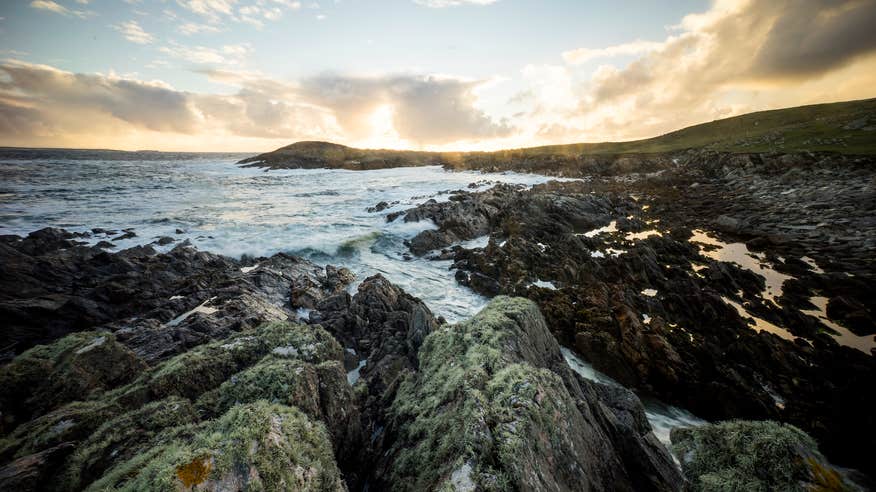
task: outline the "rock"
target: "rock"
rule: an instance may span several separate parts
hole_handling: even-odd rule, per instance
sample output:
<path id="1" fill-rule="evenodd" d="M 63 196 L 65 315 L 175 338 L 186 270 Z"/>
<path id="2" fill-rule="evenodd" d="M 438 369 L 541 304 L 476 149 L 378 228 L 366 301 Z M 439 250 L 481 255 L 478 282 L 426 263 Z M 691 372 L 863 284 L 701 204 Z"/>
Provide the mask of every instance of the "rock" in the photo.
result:
<path id="1" fill-rule="evenodd" d="M 679 490 L 682 481 L 669 456 L 647 429 L 624 425 L 599 400 L 591 384 L 575 378 L 566 365 L 536 306 L 528 300 L 499 297 L 472 319 L 454 326 L 445 326 L 429 335 L 420 349 L 420 370 L 405 377 L 390 408 L 398 425 L 388 480 L 410 490 L 439 489 L 452 486 L 538 490 L 602 489 L 625 490 Z M 612 440 L 624 435 L 623 446 Z"/>
<path id="2" fill-rule="evenodd" d="M 372 207 L 367 207 L 367 212 L 372 213 L 380 212 L 390 207 L 390 204 L 384 201 L 381 201 L 376 205 Z"/>
<path id="3" fill-rule="evenodd" d="M 112 241 L 118 241 L 132 238 L 137 237 L 137 234 L 132 231 L 128 231 L 112 239 Z"/>
<path id="4" fill-rule="evenodd" d="M 175 239 L 168 236 L 163 236 L 159 238 L 153 243 L 162 246 L 170 244 L 176 241 Z"/>
<path id="5" fill-rule="evenodd" d="M 10 363 L 0 369 L 0 387 L 5 388 L 0 397 L 0 408 L 4 421 L 3 429 L 10 429 L 23 419 L 41 415 L 67 402 L 86 399 L 95 392 L 114 388 L 131 381 L 146 365 L 125 346 L 117 342 L 113 334 L 105 332 L 80 332 L 68 336 L 50 345 L 37 346 L 22 354 Z"/>
<path id="6" fill-rule="evenodd" d="M 233 375 L 254 364 L 268 354 L 311 362 L 320 362 L 330 360 L 343 361 L 342 349 L 329 334 L 320 328 L 286 323 L 268 323 L 251 332 L 245 332 L 220 341 L 204 344 L 166 361 L 145 377 L 144 383 L 156 398 L 160 398 L 175 395 L 195 400 L 208 391 L 217 387 Z"/>
<path id="7" fill-rule="evenodd" d="M 352 460 L 361 439 L 359 428 L 359 413 L 342 365 L 334 359 L 316 364 L 273 354 L 266 357 L 255 365 L 233 376 L 214 391 L 203 395 L 199 400 L 198 406 L 208 408 L 206 415 L 221 415 L 237 404 L 264 400 L 298 408 L 314 420 L 322 421 L 331 435 L 337 455 L 345 462 Z"/>
<path id="8" fill-rule="evenodd" d="M 71 452 L 75 446 L 73 443 L 63 443 L 35 454 L 22 457 L 0 468 L 0 489 L 5 490 L 22 492 L 44 490 L 51 483 L 49 476 L 51 472 L 65 456 Z"/>
<path id="9" fill-rule="evenodd" d="M 86 490 L 104 490 L 121 486 L 126 490 L 163 490 L 167 488 L 209 490 L 213 491 L 250 489 L 267 490 L 299 490 L 303 491 L 346 490 L 333 456 L 329 437 L 324 427 L 295 408 L 260 402 L 235 406 L 219 419 L 196 429 L 189 437 L 184 434 L 168 443 L 144 452 L 114 467 L 102 478 Z"/>
<path id="10" fill-rule="evenodd" d="M 865 183 L 873 173 L 842 157 L 736 155 L 692 152 L 667 171 L 653 177 L 609 176 L 577 182 L 550 182 L 524 190 L 514 189 L 458 194 L 460 202 L 427 203 L 406 212 L 406 217 L 433 219 L 439 228 L 410 241 L 420 251 L 433 247 L 467 221 L 483 221 L 491 238 L 485 248 L 453 248 L 456 281 L 484 295 L 525 295 L 538 303 L 558 341 L 575 349 L 598 369 L 627 386 L 710 419 L 777 419 L 797 425 L 816 437 L 831 460 L 844 466 L 868 468 L 862 461 L 876 431 L 876 399 L 862 384 L 876 374 L 876 362 L 861 339 L 862 350 L 838 344 L 827 324 L 811 314 L 813 296 L 827 297 L 829 319 L 862 336 L 876 332 L 876 305 L 866 295 L 876 273 L 860 256 L 873 225 L 851 202 L 869 203 Z M 769 267 L 787 278 L 772 299 L 765 291 L 767 270 L 755 264 L 750 271 L 733 263 L 747 258 Z M 731 246 L 726 251 L 691 240 L 704 241 L 699 229 Z M 842 214 L 811 205 L 834 199 L 845 204 Z M 828 225 L 846 230 L 847 237 L 831 239 L 822 233 Z M 530 288 L 538 282 L 552 282 L 556 290 Z M 679 192 L 692 182 L 700 183 L 695 194 Z M 766 323 L 778 327 L 775 334 L 758 329 Z M 799 257 L 814 258 L 823 273 Z M 828 407 L 813 402 L 848 401 Z M 862 420 L 867 423 L 854 427 L 845 423 Z"/>
<path id="11" fill-rule="evenodd" d="M 58 489 L 80 489 L 98 479 L 109 469 L 132 458 L 149 448 L 162 431 L 170 428 L 199 423 L 199 419 L 190 401 L 179 397 L 171 397 L 161 400 L 152 402 L 132 411 L 125 413 L 105 422 L 78 444 L 74 453 L 64 464 L 64 468 L 61 473 L 63 486 Z"/>
<path id="12" fill-rule="evenodd" d="M 730 490 L 859 490 L 841 472 L 830 465 L 818 451 L 815 441 L 804 432 L 790 425 L 767 421 L 729 421 L 692 428 L 679 428 L 672 431 L 671 436 L 673 452 L 679 457 L 682 468 L 693 491 Z"/>

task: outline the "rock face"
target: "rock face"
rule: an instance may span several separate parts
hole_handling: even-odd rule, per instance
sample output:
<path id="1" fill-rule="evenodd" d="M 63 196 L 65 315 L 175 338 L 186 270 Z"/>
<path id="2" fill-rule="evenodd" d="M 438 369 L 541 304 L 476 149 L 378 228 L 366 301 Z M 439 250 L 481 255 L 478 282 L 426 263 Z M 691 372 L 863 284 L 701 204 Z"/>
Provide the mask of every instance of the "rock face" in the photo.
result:
<path id="1" fill-rule="evenodd" d="M 694 428 L 673 429 L 671 436 L 674 452 L 679 456 L 683 470 L 690 481 L 690 489 L 695 491 L 734 490 L 766 491 L 771 490 L 805 491 L 810 490 L 854 491 L 859 489 L 828 463 L 818 451 L 815 441 L 802 431 L 792 426 L 766 421 L 730 421 Z"/>
<path id="2" fill-rule="evenodd" d="M 427 337 L 420 351 L 420 370 L 405 377 L 391 406 L 397 442 L 391 447 L 388 482 L 403 490 L 645 490 L 678 490 L 682 481 L 669 456 L 646 426 L 627 426 L 610 409 L 613 405 L 602 400 L 609 395 L 599 392 L 592 384 L 575 377 L 567 366 L 536 305 L 528 300 L 499 297 L 472 319 L 454 326 L 444 326 Z M 636 422 L 645 421 L 639 404 Z"/>
<path id="3" fill-rule="evenodd" d="M 706 419 L 778 419 L 798 426 L 816 437 L 829 458 L 845 466 L 870 468 L 864 457 L 876 441 L 876 399 L 867 386 L 876 374 L 876 362 L 869 347 L 876 345 L 876 304 L 868 293 L 876 283 L 872 256 L 876 251 L 876 237 L 872 159 L 813 155 L 731 155 L 690 152 L 659 172 L 599 178 L 575 182 L 552 182 L 526 190 L 502 185 L 480 193 L 456 193 L 452 202 L 424 204 L 387 220 L 433 220 L 438 227 L 410 240 L 412 252 L 438 258 L 453 258 L 457 281 L 486 296 L 505 295 L 524 296 L 537 302 L 559 342 L 573 348 L 597 368 L 627 386 L 689 409 Z M 490 235 L 485 248 L 446 247 L 452 242 Z M 827 315 L 817 314 L 815 299 L 825 300 Z M 836 325 L 849 329 L 840 338 Z M 858 343 L 858 350 L 837 341 Z M 750 269 L 741 268 L 739 262 L 755 265 Z M 719 240 L 734 245 L 724 249 Z"/>

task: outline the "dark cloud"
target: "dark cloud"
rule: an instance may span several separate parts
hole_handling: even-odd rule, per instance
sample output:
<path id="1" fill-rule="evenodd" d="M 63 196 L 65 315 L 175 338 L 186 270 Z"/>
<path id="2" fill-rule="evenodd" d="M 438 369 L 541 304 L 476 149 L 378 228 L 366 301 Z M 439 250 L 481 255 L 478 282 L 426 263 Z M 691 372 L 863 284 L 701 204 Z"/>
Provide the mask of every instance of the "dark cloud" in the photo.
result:
<path id="1" fill-rule="evenodd" d="M 876 0 L 798 0 L 787 4 L 781 16 L 777 18 L 755 58 L 753 74 L 768 76 L 801 76 L 816 75 L 843 65 L 862 55 L 876 51 Z"/>

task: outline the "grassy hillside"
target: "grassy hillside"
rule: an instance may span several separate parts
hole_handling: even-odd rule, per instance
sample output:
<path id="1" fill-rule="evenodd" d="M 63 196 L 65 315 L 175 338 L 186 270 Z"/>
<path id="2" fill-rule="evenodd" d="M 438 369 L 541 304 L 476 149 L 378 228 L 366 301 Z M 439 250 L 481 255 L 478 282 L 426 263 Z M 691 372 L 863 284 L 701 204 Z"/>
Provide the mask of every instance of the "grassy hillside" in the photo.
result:
<path id="1" fill-rule="evenodd" d="M 876 99 L 813 105 L 752 113 L 693 126 L 653 138 L 624 142 L 588 143 L 550 146 L 520 149 L 527 153 L 540 154 L 549 153 L 602 154 L 653 153 L 670 152 L 694 148 L 740 153 L 753 152 L 781 152 L 820 151 L 867 155 L 876 154 Z"/>
<path id="2" fill-rule="evenodd" d="M 659 154 L 695 149 L 740 153 L 767 152 L 833 152 L 852 155 L 876 155 L 876 98 L 856 101 L 822 104 L 752 113 L 693 126 L 656 137 L 637 141 L 569 144 L 487 152 L 443 153 L 385 150 L 357 149 L 327 142 L 299 142 L 240 162 L 279 168 L 318 168 L 375 169 L 379 168 L 443 164 L 450 167 L 483 169 L 490 166 L 511 169 L 524 165 L 532 169 L 550 167 L 565 161 L 593 156 L 621 156 L 627 154 Z"/>

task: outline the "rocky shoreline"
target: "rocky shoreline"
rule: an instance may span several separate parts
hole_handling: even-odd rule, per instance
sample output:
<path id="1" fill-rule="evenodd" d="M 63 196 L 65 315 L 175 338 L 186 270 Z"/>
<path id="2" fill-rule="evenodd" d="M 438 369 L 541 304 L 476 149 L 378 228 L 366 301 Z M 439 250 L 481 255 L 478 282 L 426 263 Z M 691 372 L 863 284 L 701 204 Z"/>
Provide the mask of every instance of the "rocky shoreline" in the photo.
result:
<path id="1" fill-rule="evenodd" d="M 185 243 L 159 254 L 146 245 L 111 254 L 100 247 L 79 244 L 75 234 L 48 228 L 24 238 L 5 236 L 0 244 L 3 270 L 0 307 L 11 316 L 4 342 L 15 358 L 1 367 L 0 489 L 9 490 L 279 490 L 548 490 L 676 490 L 699 487 L 696 475 L 686 479 L 651 430 L 638 397 L 628 390 L 583 379 L 567 366 L 546 320 L 532 300 L 498 296 L 479 315 L 456 325 L 447 325 L 423 303 L 376 274 L 352 289 L 353 275 L 343 268 L 321 267 L 287 254 L 240 261 L 196 250 Z M 822 475 L 847 488 L 854 488 L 818 454 L 813 441 L 803 447 L 814 464 L 795 469 L 794 483 L 827 483 Z"/>
<path id="2" fill-rule="evenodd" d="M 581 181 L 548 183 L 531 188 L 500 185 L 483 192 L 456 192 L 448 202 L 429 202 L 408 211 L 389 215 L 386 220 L 433 221 L 438 228 L 420 233 L 408 243 L 413 254 L 453 260 L 458 281 L 487 296 L 504 295 L 524 296 L 537 302 L 556 337 L 596 367 L 627 386 L 686 408 L 707 419 L 773 419 L 790 422 L 814 435 L 832 460 L 873 473 L 867 450 L 876 444 L 876 401 L 870 387 L 876 372 L 873 356 L 876 306 L 869 294 L 876 280 L 876 200 L 873 159 L 810 155 L 708 155 L 694 153 L 654 172 L 589 177 Z M 485 248 L 464 249 L 452 244 L 483 237 Z"/>

